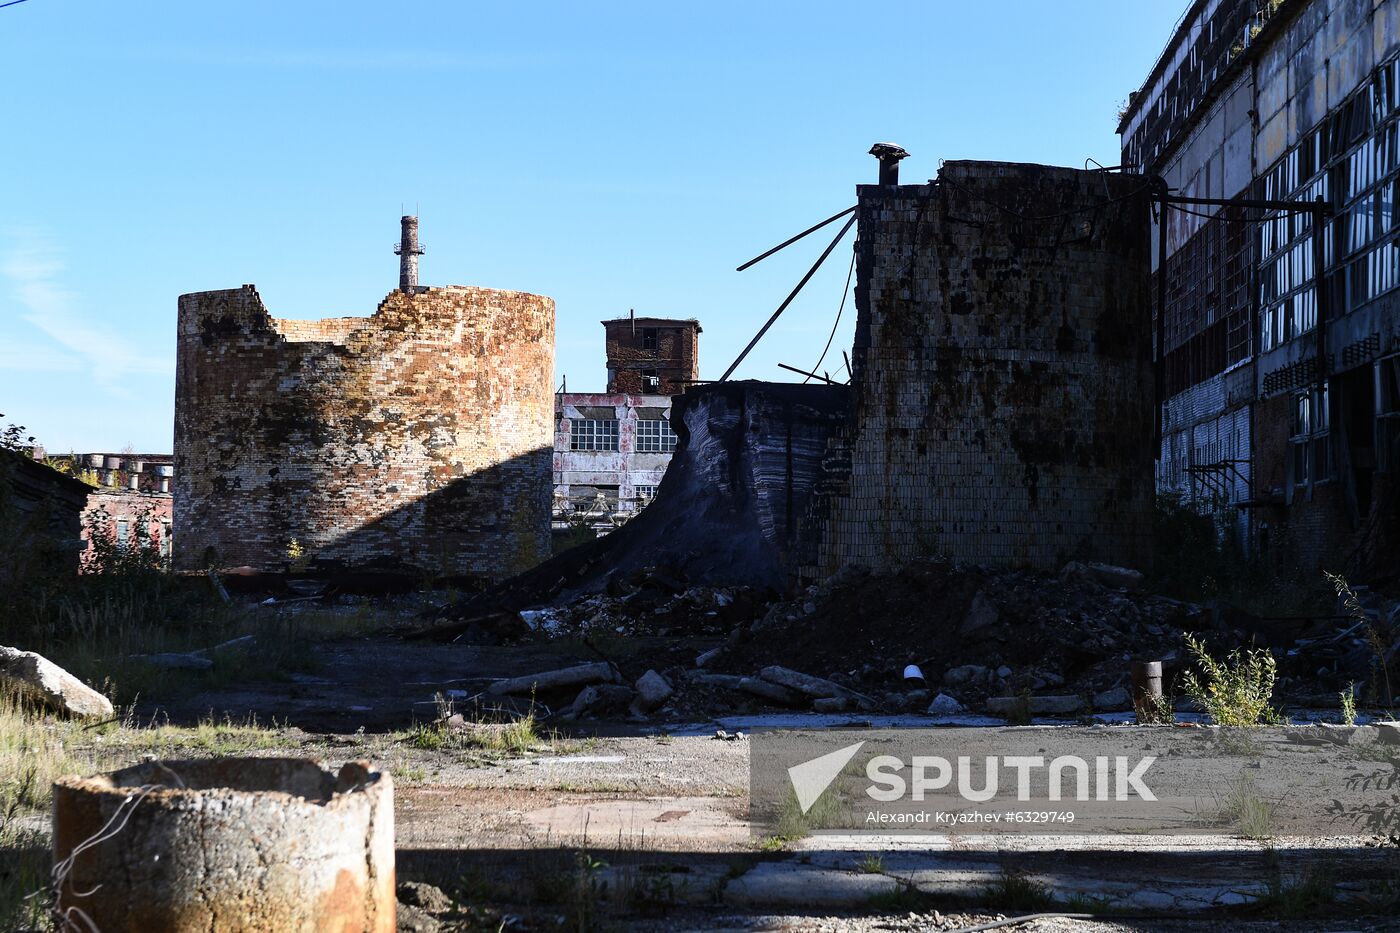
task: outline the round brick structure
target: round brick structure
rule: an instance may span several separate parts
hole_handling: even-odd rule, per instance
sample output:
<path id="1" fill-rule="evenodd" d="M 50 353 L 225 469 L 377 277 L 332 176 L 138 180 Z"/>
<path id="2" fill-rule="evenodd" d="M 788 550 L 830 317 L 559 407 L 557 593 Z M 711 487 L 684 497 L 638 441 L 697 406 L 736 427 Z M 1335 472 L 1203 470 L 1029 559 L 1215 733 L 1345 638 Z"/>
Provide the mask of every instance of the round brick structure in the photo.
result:
<path id="1" fill-rule="evenodd" d="M 553 433 L 554 302 L 526 293 L 459 286 L 415 288 L 390 292 L 372 316 L 299 321 L 271 318 L 253 285 L 186 295 L 179 297 L 175 435 L 174 541 L 177 569 L 247 565 L 263 571 L 373 569 L 406 573 L 500 578 L 527 568 L 548 555 Z"/>
<path id="2" fill-rule="evenodd" d="M 76 918 L 75 928 L 84 928 L 78 911 L 105 933 L 169 933 L 198 930 L 280 933 L 287 931 L 392 932 L 396 925 L 392 780 L 363 762 L 346 763 L 337 776 L 304 759 L 241 759 L 153 762 L 94 777 L 63 777 L 54 784 L 54 855 L 58 872 L 57 907 Z"/>

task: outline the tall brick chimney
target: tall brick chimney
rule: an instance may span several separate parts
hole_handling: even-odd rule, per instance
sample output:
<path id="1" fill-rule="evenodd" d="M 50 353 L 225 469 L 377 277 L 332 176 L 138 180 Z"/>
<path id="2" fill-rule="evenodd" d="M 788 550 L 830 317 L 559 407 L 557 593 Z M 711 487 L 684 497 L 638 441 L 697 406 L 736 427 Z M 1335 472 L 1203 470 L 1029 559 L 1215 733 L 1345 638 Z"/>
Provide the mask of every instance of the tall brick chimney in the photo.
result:
<path id="1" fill-rule="evenodd" d="M 410 291 L 418 286 L 418 258 L 424 251 L 419 242 L 418 235 L 418 217 L 413 215 L 404 215 L 401 219 L 401 240 L 393 249 L 400 258 L 400 291 Z"/>

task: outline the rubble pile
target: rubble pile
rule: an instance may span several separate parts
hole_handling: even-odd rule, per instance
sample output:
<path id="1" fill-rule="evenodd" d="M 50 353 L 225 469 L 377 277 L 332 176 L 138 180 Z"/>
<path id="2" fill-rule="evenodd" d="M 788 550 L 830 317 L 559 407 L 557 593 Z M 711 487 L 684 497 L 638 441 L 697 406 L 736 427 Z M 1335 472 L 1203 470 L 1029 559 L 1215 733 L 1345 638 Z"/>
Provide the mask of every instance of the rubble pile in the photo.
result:
<path id="1" fill-rule="evenodd" d="M 1337 689 L 1373 680 L 1377 643 L 1389 646 L 1388 664 L 1400 653 L 1400 607 L 1362 589 L 1366 625 L 1352 615 L 1263 620 L 1222 607 L 1199 605 L 1145 592 L 1142 573 L 1109 565 L 1070 563 L 1057 575 L 923 561 L 883 574 L 854 567 L 785 599 L 752 587 L 690 586 L 679 572 L 648 568 L 608 579 L 605 591 L 554 605 L 495 615 L 495 632 L 510 630 L 517 639 L 581 638 L 597 652 L 600 637 L 652 640 L 642 657 L 629 659 L 624 652 L 589 670 L 588 683 L 562 678 L 551 692 L 557 714 L 566 719 L 627 717 L 689 718 L 777 709 L 827 712 L 956 714 L 971 711 L 1001 716 L 1069 716 L 1132 710 L 1131 674 L 1134 661 L 1162 661 L 1168 694 L 1184 663 L 1183 632 L 1195 633 L 1220 655 L 1241 646 L 1267 645 L 1279 661 L 1278 701 L 1335 707 Z M 559 671 L 519 679 L 537 691 Z M 480 632 L 480 618 L 459 638 Z"/>
<path id="2" fill-rule="evenodd" d="M 1132 660 L 1173 659 L 1180 648 L 1182 631 L 1203 629 L 1210 615 L 1200 606 L 1144 593 L 1140 572 L 1100 565 L 1069 564 L 1059 576 L 956 566 L 942 561 L 916 562 L 893 574 L 850 569 L 787 600 L 773 603 L 762 618 L 732 633 L 723 651 L 706 665 L 710 672 L 741 674 L 778 664 L 824 677 L 835 684 L 874 698 L 880 710 L 950 712 L 984 707 L 989 698 L 1044 693 L 1036 707 L 1065 713 L 1097 708 L 1131 709 L 1128 687 Z"/>
<path id="3" fill-rule="evenodd" d="M 551 636 L 637 635 L 726 636 L 737 627 L 748 623 L 762 614 L 776 596 L 772 591 L 749 587 L 689 586 L 681 575 L 649 568 L 609 581 L 606 592 L 585 596 L 561 606 L 523 611 L 519 614 L 528 627 Z"/>

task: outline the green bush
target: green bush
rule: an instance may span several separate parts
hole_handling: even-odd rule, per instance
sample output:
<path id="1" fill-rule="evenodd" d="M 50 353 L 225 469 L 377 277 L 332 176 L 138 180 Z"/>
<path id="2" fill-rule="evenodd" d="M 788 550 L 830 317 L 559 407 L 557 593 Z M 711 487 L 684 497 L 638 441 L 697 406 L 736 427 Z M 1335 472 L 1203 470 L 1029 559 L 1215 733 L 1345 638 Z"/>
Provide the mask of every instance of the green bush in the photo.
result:
<path id="1" fill-rule="evenodd" d="M 1182 691 L 1206 711 L 1216 724 L 1224 726 L 1253 726 L 1281 722 L 1281 715 L 1270 705 L 1277 674 L 1276 661 L 1267 649 L 1232 650 L 1223 661 L 1211 657 L 1202 642 L 1188 633 L 1184 635 L 1187 648 L 1200 672 L 1186 671 L 1180 681 Z"/>

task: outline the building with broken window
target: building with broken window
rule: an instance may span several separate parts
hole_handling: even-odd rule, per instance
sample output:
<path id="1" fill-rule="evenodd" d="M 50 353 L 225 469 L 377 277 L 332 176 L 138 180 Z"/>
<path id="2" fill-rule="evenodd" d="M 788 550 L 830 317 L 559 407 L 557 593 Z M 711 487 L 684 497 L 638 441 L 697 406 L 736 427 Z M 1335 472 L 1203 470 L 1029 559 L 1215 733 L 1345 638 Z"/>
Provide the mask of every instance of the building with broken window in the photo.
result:
<path id="1" fill-rule="evenodd" d="M 1161 295 L 1155 330 L 1165 399 L 1157 485 L 1217 514 L 1245 549 L 1305 568 L 1363 569 L 1396 543 L 1396 475 L 1400 468 L 1400 253 L 1396 190 L 1400 182 L 1400 3 L 1395 0 L 1201 0 L 1190 8 L 1139 91 L 1131 95 L 1119 125 L 1125 169 L 1162 177 L 1174 201 L 1154 242 L 1154 272 Z"/>
<path id="2" fill-rule="evenodd" d="M 653 499 L 678 443 L 670 422 L 672 396 L 698 381 L 698 321 L 633 317 L 604 321 L 608 367 L 608 390 L 604 393 L 557 393 L 555 403 L 555 441 L 553 461 L 554 523 L 557 531 L 582 523 L 602 533 L 626 520 Z"/>
<path id="3" fill-rule="evenodd" d="M 639 318 L 630 314 L 625 318 L 604 321 L 608 374 L 607 391 L 611 393 L 676 395 L 698 380 L 698 339 L 702 329 L 696 319 Z"/>
<path id="4" fill-rule="evenodd" d="M 172 454 L 86 453 L 71 455 L 71 471 L 97 483 L 89 495 L 83 518 L 84 537 L 99 533 L 121 548 L 136 545 L 153 548 L 163 558 L 171 558 L 173 549 L 173 458 Z"/>
<path id="5" fill-rule="evenodd" d="M 302 321 L 273 318 L 254 286 L 182 295 L 179 300 L 175 428 L 175 566 L 194 570 L 211 564 L 281 571 L 296 565 L 324 571 L 368 570 L 495 579 L 528 568 L 548 553 L 553 393 L 554 301 L 544 296 L 474 286 L 418 286 L 417 218 L 403 218 L 399 283 L 371 316 Z"/>

